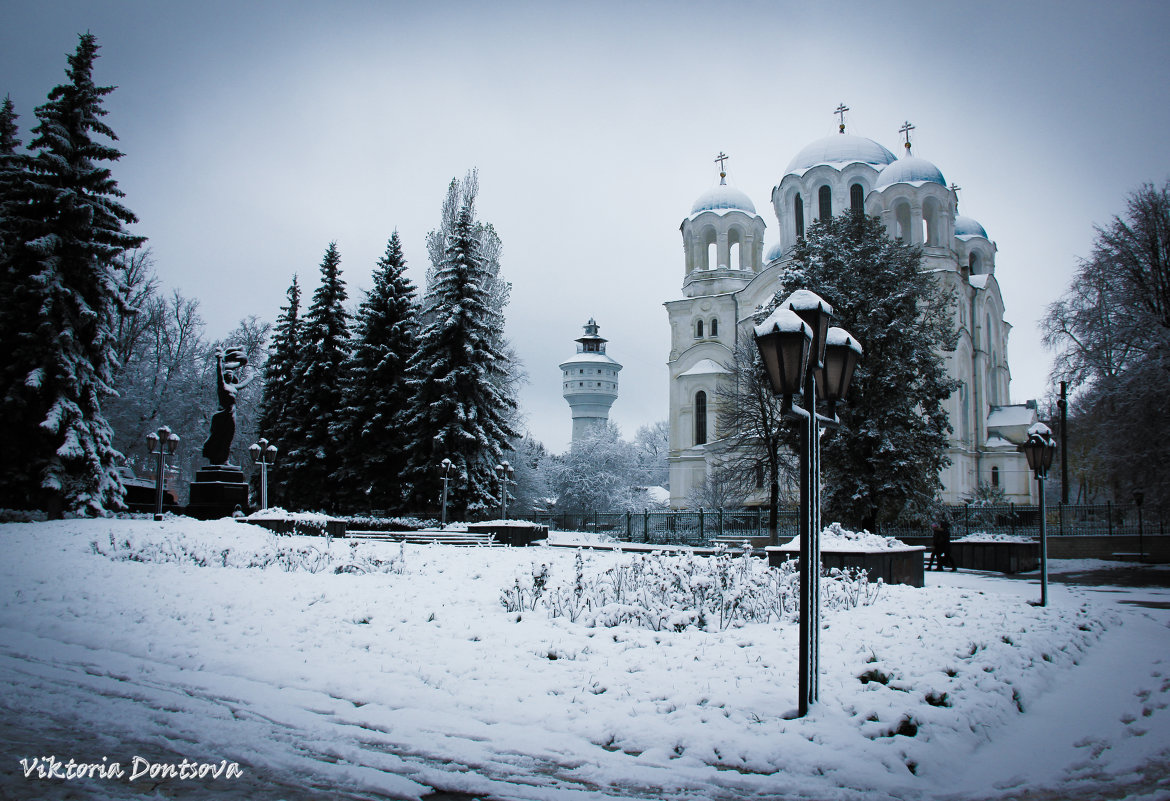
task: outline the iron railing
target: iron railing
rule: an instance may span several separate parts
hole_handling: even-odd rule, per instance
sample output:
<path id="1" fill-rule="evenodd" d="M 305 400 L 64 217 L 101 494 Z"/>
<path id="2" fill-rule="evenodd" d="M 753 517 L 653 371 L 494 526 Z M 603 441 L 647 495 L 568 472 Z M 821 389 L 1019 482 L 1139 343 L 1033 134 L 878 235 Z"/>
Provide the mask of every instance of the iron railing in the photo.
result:
<path id="1" fill-rule="evenodd" d="M 620 541 L 659 544 L 713 545 L 717 540 L 768 536 L 768 512 L 758 509 L 726 509 L 650 510 L 614 512 L 570 512 L 538 513 L 528 518 L 553 530 L 605 533 Z M 1052 505 L 1047 507 L 1047 531 L 1050 536 L 1136 535 L 1140 532 L 1137 505 L 1106 504 Z M 972 504 L 946 507 L 954 538 L 979 532 L 1039 536 L 1040 509 L 1038 505 L 1003 504 L 999 505 Z M 919 520 L 898 520 L 881 524 L 877 533 L 898 538 L 931 536 L 929 523 Z M 798 507 L 781 507 L 778 513 L 778 536 L 782 541 L 797 535 L 799 523 Z M 1147 514 L 1142 522 L 1142 534 L 1156 536 L 1166 534 L 1165 522 Z"/>

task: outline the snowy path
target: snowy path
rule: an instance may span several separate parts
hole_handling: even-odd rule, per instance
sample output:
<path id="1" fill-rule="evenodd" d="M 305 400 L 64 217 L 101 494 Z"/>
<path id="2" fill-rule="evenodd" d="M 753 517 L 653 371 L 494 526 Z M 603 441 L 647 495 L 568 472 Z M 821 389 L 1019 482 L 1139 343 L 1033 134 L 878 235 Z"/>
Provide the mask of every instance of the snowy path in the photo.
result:
<path id="1" fill-rule="evenodd" d="M 533 613 L 521 620 L 500 610 L 499 593 L 514 577 L 546 559 L 563 579 L 575 553 L 558 549 L 456 549 L 384 547 L 382 555 L 408 554 L 404 574 L 356 576 L 118 561 L 94 553 L 88 544 L 112 533 L 176 551 L 180 535 L 217 549 L 226 542 L 264 552 L 273 540 L 229 524 L 80 521 L 55 527 L 0 526 L 8 559 L 0 565 L 0 793 L 6 799 L 143 797 L 285 799 L 427 798 L 433 789 L 504 799 L 587 801 L 615 797 L 683 799 L 852 799 L 1118 798 L 1164 799 L 1170 741 L 1170 609 L 1131 605 L 1170 602 L 1170 590 L 1054 587 L 1048 611 L 1028 607 L 1036 583 L 965 573 L 929 574 L 927 591 L 889 587 L 881 603 L 825 619 L 823 702 L 805 721 L 784 720 L 795 700 L 790 624 L 754 624 L 737 629 L 661 634 L 631 627 L 587 628 Z M 153 761 L 240 762 L 245 777 L 230 781 L 26 780 L 18 760 L 49 754 L 90 762 L 143 756 Z M 857 681 L 868 669 L 886 672 L 889 684 Z M 900 720 L 914 720 L 918 736 L 890 733 Z M 600 553 L 589 556 L 599 568 L 621 557 Z"/>

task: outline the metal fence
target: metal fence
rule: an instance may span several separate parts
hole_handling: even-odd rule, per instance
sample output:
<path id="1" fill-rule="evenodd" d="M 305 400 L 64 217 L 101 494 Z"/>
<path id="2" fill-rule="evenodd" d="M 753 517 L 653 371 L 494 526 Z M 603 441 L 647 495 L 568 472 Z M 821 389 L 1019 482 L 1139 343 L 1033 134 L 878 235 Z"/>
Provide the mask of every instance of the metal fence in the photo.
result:
<path id="1" fill-rule="evenodd" d="M 554 530 L 604 533 L 622 541 L 657 544 L 710 545 L 721 539 L 768 536 L 768 513 L 764 509 L 716 510 L 650 510 L 600 513 L 596 512 L 565 512 L 537 514 L 529 518 Z M 1134 504 L 1120 505 L 1107 503 L 1091 505 L 1056 505 L 1047 507 L 1047 529 L 1050 536 L 1119 535 L 1139 535 L 1139 510 Z M 1039 536 L 1040 510 L 1038 505 L 1001 504 L 946 506 L 954 537 L 980 532 L 1034 536 Z M 883 523 L 876 533 L 899 538 L 931 536 L 929 523 L 906 520 Z M 798 535 L 799 508 L 781 507 L 778 517 L 778 536 L 782 540 Z M 1141 533 L 1148 535 L 1165 535 L 1165 521 L 1147 518 L 1141 521 Z"/>

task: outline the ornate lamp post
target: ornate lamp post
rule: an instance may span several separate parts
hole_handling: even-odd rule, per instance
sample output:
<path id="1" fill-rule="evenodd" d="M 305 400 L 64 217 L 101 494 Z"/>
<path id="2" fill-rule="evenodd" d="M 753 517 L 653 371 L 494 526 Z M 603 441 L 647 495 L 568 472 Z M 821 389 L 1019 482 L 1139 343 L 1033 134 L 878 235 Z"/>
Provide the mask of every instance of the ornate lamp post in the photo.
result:
<path id="1" fill-rule="evenodd" d="M 261 487 L 261 509 L 268 509 L 267 476 L 268 467 L 274 464 L 278 449 L 265 438 L 261 438 L 257 443 L 252 444 L 249 448 L 249 452 L 254 462 L 260 467 Z"/>
<path id="2" fill-rule="evenodd" d="M 157 522 L 162 520 L 166 456 L 175 454 L 181 438 L 172 432 L 170 428 L 164 425 L 159 428 L 157 432 L 150 432 L 146 437 L 149 455 L 157 456 L 156 473 L 156 497 L 154 518 Z"/>
<path id="3" fill-rule="evenodd" d="M 515 472 L 511 465 L 507 461 L 503 461 L 494 468 L 500 480 L 500 496 L 501 520 L 507 520 L 507 485 L 511 477 Z"/>
<path id="4" fill-rule="evenodd" d="M 1142 513 L 1142 506 L 1144 498 L 1144 492 L 1139 489 L 1135 489 L 1132 493 L 1133 499 L 1137 507 L 1139 528 L 1139 561 L 1144 562 L 1143 522 Z"/>
<path id="5" fill-rule="evenodd" d="M 819 429 L 839 426 L 835 411 L 836 404 L 846 395 L 856 365 L 862 351 L 855 339 L 843 329 L 829 327 L 832 307 L 812 291 L 800 290 L 790 295 L 755 331 L 756 343 L 775 395 L 782 396 L 782 411 L 787 418 L 795 421 L 802 433 L 800 451 L 800 622 L 798 715 L 805 716 L 810 705 L 819 701 L 820 460 Z M 815 411 L 818 398 L 827 403 L 829 416 L 822 416 Z M 792 395 L 802 394 L 802 407 L 793 406 Z"/>
<path id="6" fill-rule="evenodd" d="M 1041 563 L 1041 606 L 1046 606 L 1048 585 L 1046 526 L 1045 481 L 1048 471 L 1051 466 L 1056 448 L 1056 443 L 1048 426 L 1042 423 L 1035 423 L 1028 429 L 1028 439 L 1021 447 L 1024 451 L 1030 469 L 1032 469 L 1038 483 L 1038 489 L 1040 513 Z"/>
<path id="7" fill-rule="evenodd" d="M 442 477 L 443 485 L 441 499 L 441 525 L 445 527 L 447 520 L 447 509 L 448 485 L 450 478 L 450 473 L 453 463 L 449 458 L 444 458 L 439 466 L 442 471 Z"/>

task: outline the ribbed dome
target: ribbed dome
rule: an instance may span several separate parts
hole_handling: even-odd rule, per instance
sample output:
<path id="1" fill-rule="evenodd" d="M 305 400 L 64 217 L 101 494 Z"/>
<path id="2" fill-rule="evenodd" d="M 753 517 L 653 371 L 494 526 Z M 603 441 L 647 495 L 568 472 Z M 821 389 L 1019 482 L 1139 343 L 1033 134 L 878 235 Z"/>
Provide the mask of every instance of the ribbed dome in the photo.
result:
<path id="1" fill-rule="evenodd" d="M 899 183 L 932 182 L 946 187 L 946 183 L 942 173 L 934 164 L 925 159 L 914 156 L 905 156 L 886 166 L 879 174 L 874 188 L 879 189 Z"/>
<path id="2" fill-rule="evenodd" d="M 981 224 L 974 219 L 966 216 L 958 215 L 955 219 L 955 236 L 978 236 L 987 239 L 987 233 Z"/>
<path id="3" fill-rule="evenodd" d="M 690 213 L 695 214 L 705 211 L 737 210 L 756 215 L 756 209 L 750 198 L 743 192 L 731 186 L 724 184 L 719 184 L 704 192 L 695 202 Z"/>
<path id="4" fill-rule="evenodd" d="M 836 134 L 814 141 L 801 150 L 788 165 L 786 174 L 804 170 L 820 164 L 831 164 L 866 163 L 874 165 L 886 165 L 896 160 L 895 155 L 878 143 L 867 138 L 844 134 Z"/>

